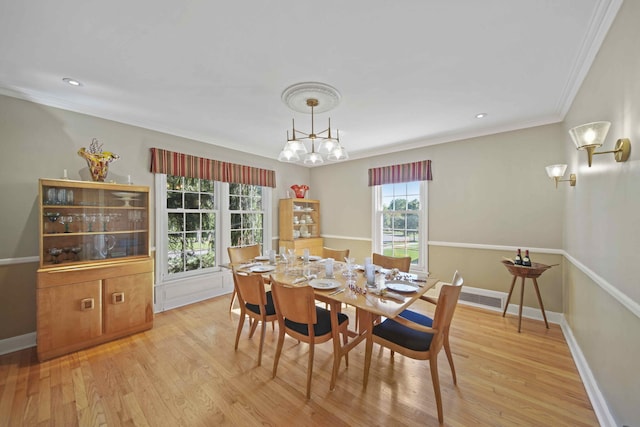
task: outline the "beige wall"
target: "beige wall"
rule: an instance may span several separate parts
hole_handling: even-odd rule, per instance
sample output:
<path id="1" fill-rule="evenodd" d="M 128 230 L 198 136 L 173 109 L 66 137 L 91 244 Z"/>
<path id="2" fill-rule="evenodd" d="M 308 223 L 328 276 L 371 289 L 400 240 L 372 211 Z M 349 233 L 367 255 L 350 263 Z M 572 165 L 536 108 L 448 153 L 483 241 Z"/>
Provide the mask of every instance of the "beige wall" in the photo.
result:
<path id="1" fill-rule="evenodd" d="M 275 170 L 278 187 L 273 190 L 273 234 L 277 237 L 277 200 L 286 195 L 286 190 L 291 184 L 309 181 L 309 170 L 303 167 L 281 163 L 277 161 L 153 131 L 4 96 L 0 96 L 0 137 L 2 152 L 0 159 L 0 193 L 3 197 L 0 221 L 0 233 L 3 243 L 0 247 L 0 260 L 7 264 L 0 269 L 0 329 L 0 340 L 35 331 L 35 271 L 38 265 L 34 262 L 15 264 L 11 260 L 38 256 L 38 178 L 60 178 L 66 168 L 71 179 L 90 179 L 85 161 L 75 153 L 79 148 L 88 146 L 94 137 L 104 144 L 104 149 L 120 154 L 120 159 L 111 164 L 108 179 L 124 183 L 130 174 L 134 183 L 151 187 L 152 211 L 154 207 L 154 176 L 149 172 L 151 147 L 158 147 L 199 156 Z M 151 224 L 152 237 L 151 246 L 155 247 L 154 224 Z"/>
<path id="2" fill-rule="evenodd" d="M 565 235 L 564 246 L 569 256 L 585 267 L 580 269 L 568 262 L 565 274 L 565 316 L 586 359 L 607 401 L 617 425 L 637 425 L 640 421 L 640 377 L 637 372 L 640 341 L 640 184 L 640 58 L 637 45 L 640 38 L 640 2 L 625 0 L 596 58 L 565 119 L 565 129 L 592 121 L 605 120 L 613 122 L 608 137 L 600 151 L 612 150 L 617 138 L 628 137 L 632 141 L 631 157 L 626 163 L 616 163 L 611 154 L 594 156 L 592 168 L 587 167 L 586 153 L 576 151 L 567 135 L 563 140 L 570 171 L 577 173 L 578 184 L 574 192 L 567 197 L 564 224 Z"/>

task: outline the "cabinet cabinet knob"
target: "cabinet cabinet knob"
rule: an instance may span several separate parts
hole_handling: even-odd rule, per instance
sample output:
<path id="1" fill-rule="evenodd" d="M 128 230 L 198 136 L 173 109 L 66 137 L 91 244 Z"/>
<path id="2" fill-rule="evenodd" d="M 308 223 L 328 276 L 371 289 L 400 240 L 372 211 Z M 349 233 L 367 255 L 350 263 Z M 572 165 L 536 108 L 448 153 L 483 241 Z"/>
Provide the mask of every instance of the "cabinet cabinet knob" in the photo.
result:
<path id="1" fill-rule="evenodd" d="M 80 310 L 83 311 L 93 310 L 95 306 L 94 298 L 86 298 L 81 300 L 80 301 Z"/>
<path id="2" fill-rule="evenodd" d="M 112 304 L 121 304 L 125 302 L 125 297 L 124 292 L 115 292 L 117 293 L 113 293 L 112 296 L 111 301 L 112 299 Z"/>

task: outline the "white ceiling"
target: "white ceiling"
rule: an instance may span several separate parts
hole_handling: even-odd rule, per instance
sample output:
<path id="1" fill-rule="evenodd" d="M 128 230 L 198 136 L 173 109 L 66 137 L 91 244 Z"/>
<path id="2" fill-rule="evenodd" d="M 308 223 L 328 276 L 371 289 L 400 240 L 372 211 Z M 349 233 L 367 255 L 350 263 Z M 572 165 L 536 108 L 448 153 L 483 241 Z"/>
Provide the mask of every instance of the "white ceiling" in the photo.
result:
<path id="1" fill-rule="evenodd" d="M 0 0 L 0 93 L 58 107 L 275 158 L 283 146 L 293 116 L 297 127 L 310 132 L 310 116 L 289 110 L 280 99 L 283 90 L 296 82 L 317 81 L 335 86 L 342 95 L 341 103 L 331 112 L 316 115 L 316 131 L 325 128 L 329 116 L 351 158 L 561 121 L 615 16 L 622 0 L 360 0 L 338 1 L 281 0 L 275 1 L 115 0 L 106 1 L 86 0 L 28 1 Z M 84 86 L 75 88 L 62 82 L 63 76 L 80 80 Z M 481 111 L 489 114 L 485 119 L 474 118 Z"/>

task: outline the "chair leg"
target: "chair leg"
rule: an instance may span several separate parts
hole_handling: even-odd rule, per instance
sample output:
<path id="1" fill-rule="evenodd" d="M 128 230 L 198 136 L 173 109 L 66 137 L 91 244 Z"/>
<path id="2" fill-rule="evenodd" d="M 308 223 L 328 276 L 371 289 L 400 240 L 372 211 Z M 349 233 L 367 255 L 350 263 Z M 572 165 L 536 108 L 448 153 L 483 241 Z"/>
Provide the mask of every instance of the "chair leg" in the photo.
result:
<path id="1" fill-rule="evenodd" d="M 257 366 L 261 366 L 261 361 L 263 349 L 264 340 L 265 340 L 266 329 L 266 325 L 264 319 L 261 322 L 261 333 L 259 347 L 258 363 Z"/>
<path id="2" fill-rule="evenodd" d="M 346 346 L 348 342 L 348 326 L 345 326 L 345 327 L 342 332 L 343 344 L 343 346 Z M 346 352 L 345 355 L 345 359 L 346 367 L 350 366 L 349 365 L 349 360 L 348 356 L 349 352 Z"/>
<path id="3" fill-rule="evenodd" d="M 251 324 L 250 335 L 249 333 L 249 338 L 252 338 L 257 328 L 258 322 L 258 320 L 254 319 L 253 318 L 253 323 Z"/>
<path id="4" fill-rule="evenodd" d="M 309 342 L 309 358 L 308 362 L 307 381 L 307 386 L 306 395 L 307 399 L 310 399 L 311 395 L 311 384 L 313 367 L 314 353 L 314 349 L 315 345 L 312 341 L 310 344 Z"/>
<path id="5" fill-rule="evenodd" d="M 448 329 L 444 336 L 444 347 L 447 358 L 449 362 L 452 374 L 453 382 L 453 383 L 457 385 L 457 379 L 455 369 L 451 352 L 449 342 L 449 333 Z"/>
<path id="6" fill-rule="evenodd" d="M 277 346 L 276 353 L 274 359 L 273 371 L 272 378 L 276 378 L 277 369 L 284 341 L 285 335 L 284 337 L 285 333 L 284 328 L 279 328 L 279 333 Z"/>
<path id="7" fill-rule="evenodd" d="M 434 352 L 430 358 L 430 368 L 432 379 L 437 408 L 439 424 L 443 424 L 443 419 L 442 398 L 440 388 L 438 372 L 437 361 L 437 352 Z"/>
<path id="8" fill-rule="evenodd" d="M 245 319 L 245 315 L 242 311 L 241 313 L 237 329 L 237 332 L 235 342 L 235 350 L 239 349 L 238 348 L 239 340 L 244 323 Z"/>
<path id="9" fill-rule="evenodd" d="M 229 311 L 231 311 L 233 307 L 236 297 L 236 292 L 235 287 L 232 293 L 229 309 Z"/>

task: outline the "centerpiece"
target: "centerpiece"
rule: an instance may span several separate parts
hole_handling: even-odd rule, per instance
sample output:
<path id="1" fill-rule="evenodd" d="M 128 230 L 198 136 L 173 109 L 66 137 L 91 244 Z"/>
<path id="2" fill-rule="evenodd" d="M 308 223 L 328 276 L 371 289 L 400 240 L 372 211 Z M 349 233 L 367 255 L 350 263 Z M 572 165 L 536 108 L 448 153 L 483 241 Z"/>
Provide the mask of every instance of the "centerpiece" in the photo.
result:
<path id="1" fill-rule="evenodd" d="M 88 149 L 83 147 L 78 151 L 78 155 L 86 160 L 93 180 L 94 181 L 104 182 L 108 173 L 109 164 L 120 158 L 117 154 L 107 151 L 102 151 L 102 146 L 96 138 L 93 138 L 91 143 Z"/>

